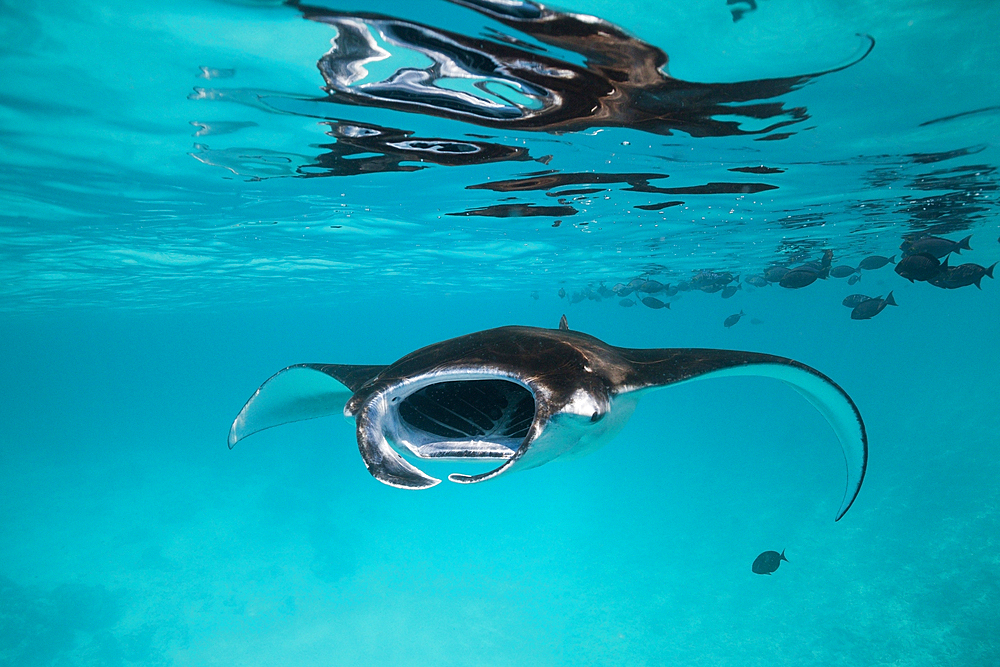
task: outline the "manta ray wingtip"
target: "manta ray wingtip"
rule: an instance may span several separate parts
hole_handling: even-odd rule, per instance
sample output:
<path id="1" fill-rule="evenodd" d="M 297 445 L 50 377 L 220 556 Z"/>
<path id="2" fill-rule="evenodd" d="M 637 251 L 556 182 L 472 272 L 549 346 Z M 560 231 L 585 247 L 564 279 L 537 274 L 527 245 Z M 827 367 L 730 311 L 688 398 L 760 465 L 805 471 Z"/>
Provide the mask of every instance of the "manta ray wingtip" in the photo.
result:
<path id="1" fill-rule="evenodd" d="M 242 438 L 239 430 L 241 426 L 241 422 L 239 417 L 237 417 L 232 424 L 228 434 L 227 441 L 228 449 L 232 450 L 234 447 Z"/>

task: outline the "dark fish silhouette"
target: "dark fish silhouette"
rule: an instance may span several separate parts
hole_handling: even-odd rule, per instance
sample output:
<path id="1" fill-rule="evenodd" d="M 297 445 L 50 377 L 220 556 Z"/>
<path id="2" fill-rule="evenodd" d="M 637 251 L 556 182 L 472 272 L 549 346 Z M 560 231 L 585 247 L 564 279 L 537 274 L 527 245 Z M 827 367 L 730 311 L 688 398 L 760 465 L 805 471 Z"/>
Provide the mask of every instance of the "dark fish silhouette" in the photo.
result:
<path id="1" fill-rule="evenodd" d="M 281 424 L 332 415 L 349 416 L 364 465 L 379 482 L 401 489 L 429 489 L 440 482 L 413 464 L 422 460 L 459 460 L 495 464 L 490 471 L 473 475 L 454 473 L 448 479 L 460 484 L 480 483 L 510 472 L 535 468 L 560 457 L 585 455 L 607 443 L 624 427 L 643 394 L 655 389 L 712 377 L 759 376 L 774 378 L 790 385 L 818 408 L 836 432 L 847 462 L 848 486 L 836 518 L 840 519 L 853 503 L 863 481 L 867 460 L 867 441 L 863 421 L 853 401 L 837 384 L 816 370 L 791 359 L 753 352 L 687 348 L 641 349 L 615 347 L 579 331 L 507 325 L 431 344 L 386 365 L 301 364 L 277 372 L 256 390 L 233 421 L 228 438 L 230 448 L 249 435 Z M 648 475 L 663 474 L 653 465 L 642 472 Z"/>
<path id="2" fill-rule="evenodd" d="M 558 294 L 559 298 L 565 298 L 567 293 L 566 292 L 565 288 L 561 288 L 558 290 Z"/>
<path id="3" fill-rule="evenodd" d="M 853 308 L 851 314 L 851 318 L 855 320 L 861 320 L 870 319 L 882 311 L 888 305 L 894 306 L 898 305 L 894 300 L 891 290 L 885 299 L 878 297 L 862 301 Z"/>
<path id="4" fill-rule="evenodd" d="M 895 255 L 888 258 L 881 256 L 873 256 L 867 257 L 860 262 L 857 268 L 864 270 L 874 270 L 895 262 Z"/>
<path id="5" fill-rule="evenodd" d="M 858 274 L 853 275 L 848 278 L 848 284 L 853 286 L 854 285 L 861 280 L 861 276 L 859 272 Z"/>
<path id="6" fill-rule="evenodd" d="M 766 551 L 760 554 L 754 561 L 752 565 L 752 572 L 758 574 L 765 575 L 769 575 L 778 569 L 781 561 L 789 562 L 785 557 L 784 550 L 779 554 L 777 551 Z"/>
<path id="7" fill-rule="evenodd" d="M 746 278 L 745 281 L 755 287 L 764 287 L 770 284 L 768 280 L 764 276 L 758 275 L 751 275 Z"/>
<path id="8" fill-rule="evenodd" d="M 649 297 L 645 297 L 642 299 L 642 303 L 650 308 L 655 309 L 669 308 L 671 304 L 663 302 L 655 297 Z"/>
<path id="9" fill-rule="evenodd" d="M 947 259 L 942 264 L 937 275 L 927 280 L 931 284 L 946 289 L 955 289 L 975 284 L 977 288 L 981 289 L 981 281 L 984 276 L 993 277 L 995 263 L 989 267 L 985 267 L 972 263 L 968 263 L 953 267 L 948 267 Z"/>
<path id="10" fill-rule="evenodd" d="M 820 260 L 807 262 L 790 270 L 782 276 L 779 282 L 780 286 L 792 289 L 802 288 L 814 282 L 818 279 L 826 279 L 830 273 L 833 254 L 832 250 L 826 250 Z"/>
<path id="11" fill-rule="evenodd" d="M 639 286 L 637 291 L 650 294 L 654 294 L 663 291 L 665 285 L 655 280 L 647 280 Z"/>
<path id="12" fill-rule="evenodd" d="M 931 254 L 927 253 L 920 253 L 903 257 L 895 267 L 895 272 L 911 282 L 918 281 L 927 281 L 933 278 L 939 274 L 941 269 L 941 262 Z"/>
<path id="13" fill-rule="evenodd" d="M 780 282 L 781 280 L 789 271 L 788 267 L 778 266 L 774 266 L 767 269 L 764 274 L 765 279 L 770 283 Z"/>
<path id="14" fill-rule="evenodd" d="M 866 295 L 860 294 L 853 294 L 848 296 L 843 299 L 842 303 L 845 307 L 854 308 L 861 303 L 868 300 L 872 298 Z"/>
<path id="15" fill-rule="evenodd" d="M 720 284 L 724 286 L 733 280 L 733 275 L 728 272 L 719 273 L 714 271 L 704 270 L 696 274 L 690 281 L 693 288 L 699 289 L 706 285 Z"/>
<path id="16" fill-rule="evenodd" d="M 745 313 L 741 310 L 739 313 L 728 316 L 724 321 L 724 325 L 727 329 L 731 327 L 736 324 Z"/>
<path id="17" fill-rule="evenodd" d="M 957 242 L 939 237 L 929 236 L 913 239 L 904 239 L 900 246 L 900 250 L 906 255 L 926 253 L 940 259 L 953 252 L 959 254 L 962 249 L 971 250 L 969 243 L 971 234 Z"/>
<path id="18" fill-rule="evenodd" d="M 758 318 L 752 318 L 751 320 L 751 324 L 754 325 L 758 325 L 763 324 L 763 320 L 762 320 Z"/>
<path id="19" fill-rule="evenodd" d="M 627 284 L 628 289 L 637 290 L 647 281 L 645 279 L 641 278 L 635 278 Z"/>
<path id="20" fill-rule="evenodd" d="M 852 267 L 845 265 L 838 265 L 840 266 L 833 267 L 830 272 L 830 276 L 837 278 L 845 278 L 857 273 L 858 271 L 857 267 Z"/>
<path id="21" fill-rule="evenodd" d="M 801 266 L 788 271 L 779 281 L 779 286 L 791 289 L 798 289 L 809 285 L 816 281 L 821 275 L 821 271 L 812 267 L 806 266 Z"/>
<path id="22" fill-rule="evenodd" d="M 619 301 L 619 305 L 623 307 L 632 307 L 636 305 L 635 301 L 629 298 L 624 298 Z"/>
<path id="23" fill-rule="evenodd" d="M 728 285 L 723 288 L 721 295 L 722 298 L 727 299 L 732 297 L 741 288 L 741 284 L 737 284 L 735 285 Z"/>
<path id="24" fill-rule="evenodd" d="M 629 286 L 619 283 L 615 285 L 612 291 L 619 297 L 624 298 L 632 294 L 635 290 Z"/>

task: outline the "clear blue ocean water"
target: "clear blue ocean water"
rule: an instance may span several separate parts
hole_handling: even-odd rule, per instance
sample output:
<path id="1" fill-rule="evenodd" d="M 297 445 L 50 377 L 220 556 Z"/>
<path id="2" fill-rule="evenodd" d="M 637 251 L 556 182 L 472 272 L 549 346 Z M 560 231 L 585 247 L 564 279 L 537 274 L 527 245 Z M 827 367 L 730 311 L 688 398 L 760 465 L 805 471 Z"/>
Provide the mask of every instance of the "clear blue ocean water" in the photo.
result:
<path id="1" fill-rule="evenodd" d="M 789 0 L 663 2 L 582 0 L 548 8 L 507 2 L 523 18 L 504 21 L 482 4 L 438 0 L 297 6 L 274 2 L 50 0 L 35 4 L 0 1 L 0 662 L 11 666 L 643 665 L 987 665 L 1000 663 L 1000 337 L 1000 284 L 945 289 L 904 279 L 889 266 L 794 289 L 745 282 L 773 266 L 795 267 L 832 252 L 835 266 L 877 255 L 902 259 L 900 243 L 927 235 L 972 240 L 950 265 L 999 261 L 1000 3 L 984 0 Z M 364 469 L 351 422 L 336 416 L 270 429 L 228 450 L 229 425 L 250 394 L 273 372 L 294 363 L 386 364 L 432 342 L 510 323 L 554 328 L 564 313 L 571 327 L 622 347 L 727 347 L 792 357 L 829 375 L 853 397 L 869 428 L 869 471 L 854 507 L 834 523 L 844 488 L 844 459 L 832 428 L 802 397 L 773 379 L 729 378 L 668 388 L 646 395 L 621 435 L 594 454 L 473 485 L 445 483 L 419 493 L 381 485 Z M 688 285 L 705 272 L 733 274 L 731 298 L 697 289 L 659 296 L 669 310 L 608 293 L 638 277 Z M 897 301 L 869 320 L 853 320 L 841 301 L 851 293 L 884 297 Z M 785 549 L 788 560 L 770 577 L 750 572 L 759 552 Z M 572 43 L 542 25 L 595 26 L 607 29 Z M 488 467 L 437 462 L 424 468 L 436 476 Z M 565 88 L 575 72 L 612 96 Z"/>

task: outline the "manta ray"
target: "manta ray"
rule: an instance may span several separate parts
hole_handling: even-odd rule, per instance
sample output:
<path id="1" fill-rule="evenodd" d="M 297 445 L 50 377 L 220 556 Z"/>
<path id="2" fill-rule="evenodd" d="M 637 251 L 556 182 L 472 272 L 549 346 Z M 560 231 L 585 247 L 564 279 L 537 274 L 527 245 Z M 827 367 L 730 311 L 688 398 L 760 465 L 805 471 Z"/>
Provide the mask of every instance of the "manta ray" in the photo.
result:
<path id="1" fill-rule="evenodd" d="M 229 430 L 229 448 L 251 434 L 286 423 L 342 413 L 355 421 L 358 447 L 369 473 L 382 483 L 402 489 L 425 489 L 440 483 L 410 462 L 431 459 L 499 462 L 497 468 L 478 475 L 450 474 L 450 481 L 464 484 L 482 482 L 511 472 L 533 468 L 553 460 L 582 456 L 606 444 L 624 427 L 645 392 L 709 377 L 760 376 L 778 379 L 794 388 L 820 411 L 833 428 L 843 448 L 847 466 L 847 489 L 836 518 L 839 522 L 857 497 L 865 474 L 868 454 L 865 426 L 856 405 L 844 390 L 821 372 L 789 358 L 747 351 L 689 348 L 637 349 L 611 346 L 593 336 L 568 329 L 564 315 L 558 330 L 511 325 L 477 332 L 425 346 L 388 365 L 298 364 L 285 368 L 266 380 L 244 405 Z"/>

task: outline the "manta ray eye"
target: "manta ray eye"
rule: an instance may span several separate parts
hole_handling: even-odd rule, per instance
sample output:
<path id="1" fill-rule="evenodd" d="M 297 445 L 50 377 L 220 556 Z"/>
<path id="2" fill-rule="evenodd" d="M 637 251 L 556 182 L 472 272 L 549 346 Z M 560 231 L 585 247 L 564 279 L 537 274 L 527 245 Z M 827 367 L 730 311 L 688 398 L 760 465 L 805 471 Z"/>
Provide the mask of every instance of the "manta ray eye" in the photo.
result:
<path id="1" fill-rule="evenodd" d="M 602 420 L 606 416 L 606 412 L 595 411 L 590 419 L 591 423 L 596 423 Z"/>

